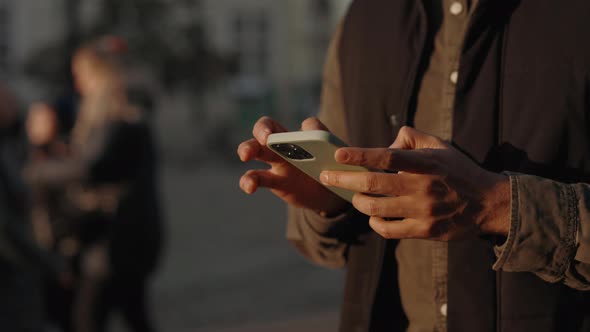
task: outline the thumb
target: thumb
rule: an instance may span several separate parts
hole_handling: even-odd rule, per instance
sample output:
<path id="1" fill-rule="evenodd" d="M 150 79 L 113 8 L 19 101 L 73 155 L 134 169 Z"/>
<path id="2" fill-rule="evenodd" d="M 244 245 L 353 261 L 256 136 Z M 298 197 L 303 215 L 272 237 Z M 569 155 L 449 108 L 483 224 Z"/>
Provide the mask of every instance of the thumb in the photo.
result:
<path id="1" fill-rule="evenodd" d="M 314 117 L 310 117 L 303 121 L 301 125 L 301 129 L 304 131 L 315 130 L 320 130 L 329 131 L 329 130 L 318 118 Z"/>
<path id="2" fill-rule="evenodd" d="M 415 149 L 438 149 L 447 147 L 447 144 L 438 137 L 426 134 L 414 128 L 407 126 L 403 126 L 399 131 L 397 136 L 395 140 L 389 148 L 406 150 Z"/>

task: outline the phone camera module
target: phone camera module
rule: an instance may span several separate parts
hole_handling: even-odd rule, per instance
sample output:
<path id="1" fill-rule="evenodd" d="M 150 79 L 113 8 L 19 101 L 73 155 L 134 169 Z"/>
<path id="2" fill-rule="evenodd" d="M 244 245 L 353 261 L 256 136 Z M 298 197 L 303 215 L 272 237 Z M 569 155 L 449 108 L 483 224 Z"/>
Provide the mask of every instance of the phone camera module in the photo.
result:
<path id="1" fill-rule="evenodd" d="M 287 158 L 295 160 L 303 160 L 314 159 L 313 155 L 308 152 L 300 146 L 293 144 L 272 144 L 271 146 L 274 150 Z"/>

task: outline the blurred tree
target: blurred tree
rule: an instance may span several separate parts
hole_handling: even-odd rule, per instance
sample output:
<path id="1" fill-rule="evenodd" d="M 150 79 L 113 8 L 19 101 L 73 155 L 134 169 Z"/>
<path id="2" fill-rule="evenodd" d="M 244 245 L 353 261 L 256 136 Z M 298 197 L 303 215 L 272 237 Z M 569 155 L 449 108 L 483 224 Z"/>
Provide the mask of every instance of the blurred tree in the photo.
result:
<path id="1" fill-rule="evenodd" d="M 189 89 L 194 93 L 199 93 L 213 81 L 223 76 L 232 66 L 232 61 L 213 52 L 208 44 L 199 15 L 199 0 L 170 1 L 166 0 L 101 0 L 96 7 L 97 11 L 91 22 L 81 22 L 81 11 L 84 1 L 78 0 L 65 0 L 64 5 L 64 13 L 66 32 L 63 40 L 40 47 L 38 51 L 25 61 L 24 70 L 26 74 L 45 82 L 50 82 L 52 86 L 61 86 L 71 90 L 72 84 L 69 64 L 72 52 L 83 42 L 108 34 L 122 36 L 128 40 L 130 57 L 136 62 L 148 68 L 162 84 L 166 88 L 171 89 L 181 86 Z"/>

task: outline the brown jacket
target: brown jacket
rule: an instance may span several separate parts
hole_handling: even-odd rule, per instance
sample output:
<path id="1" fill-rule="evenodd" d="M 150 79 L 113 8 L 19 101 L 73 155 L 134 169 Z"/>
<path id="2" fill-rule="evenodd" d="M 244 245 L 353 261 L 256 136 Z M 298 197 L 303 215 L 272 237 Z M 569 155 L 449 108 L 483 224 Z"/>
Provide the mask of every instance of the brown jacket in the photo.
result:
<path id="1" fill-rule="evenodd" d="M 589 138 L 590 92 L 590 37 L 590 3 L 582 0 L 562 2 L 558 5 L 548 0 L 480 0 L 463 45 L 454 111 L 453 143 L 482 166 L 495 171 L 509 171 L 539 176 L 547 179 L 521 175 L 512 176 L 513 201 L 512 229 L 504 248 L 494 248 L 494 239 L 478 238 L 449 244 L 449 298 L 448 331 L 590 331 L 590 294 L 576 289 L 590 289 L 590 185 L 590 142 Z M 426 39 L 428 27 L 422 0 L 356 0 L 344 21 L 340 43 L 333 46 L 327 65 L 321 117 L 333 131 L 354 146 L 383 147 L 391 143 L 402 125 L 412 123 L 416 95 L 430 41 Z M 385 241 L 369 229 L 366 218 L 353 210 L 327 220 L 308 210 L 291 209 L 287 236 L 305 256 L 322 265 L 347 268 L 347 280 L 342 310 L 341 331 L 403 331 L 406 324 L 397 289 L 395 258 L 392 254 L 396 241 Z"/>

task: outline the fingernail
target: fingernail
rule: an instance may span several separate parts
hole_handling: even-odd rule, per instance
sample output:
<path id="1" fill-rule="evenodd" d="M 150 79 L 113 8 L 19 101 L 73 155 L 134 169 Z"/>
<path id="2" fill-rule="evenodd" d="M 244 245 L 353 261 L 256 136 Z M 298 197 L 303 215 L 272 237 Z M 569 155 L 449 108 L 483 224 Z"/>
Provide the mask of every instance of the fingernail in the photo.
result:
<path id="1" fill-rule="evenodd" d="M 329 180 L 329 176 L 327 172 L 326 173 L 325 171 L 320 174 L 320 181 L 324 184 L 328 184 Z"/>
<path id="2" fill-rule="evenodd" d="M 350 157 L 349 153 L 345 150 L 340 149 L 336 151 L 335 159 L 340 162 L 346 162 L 348 161 Z"/>

